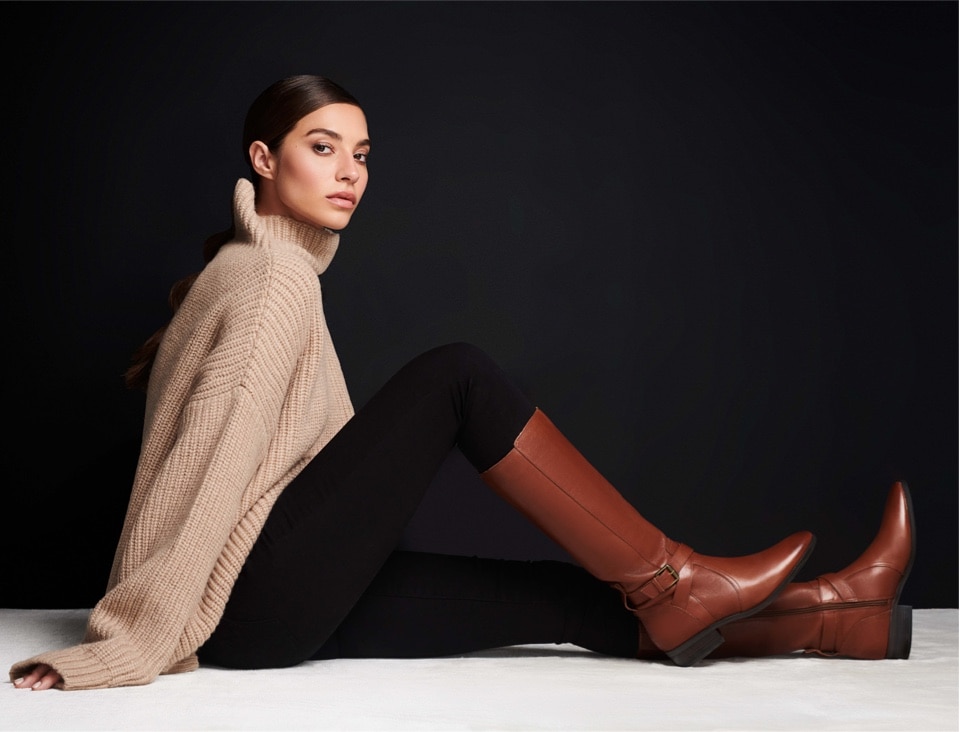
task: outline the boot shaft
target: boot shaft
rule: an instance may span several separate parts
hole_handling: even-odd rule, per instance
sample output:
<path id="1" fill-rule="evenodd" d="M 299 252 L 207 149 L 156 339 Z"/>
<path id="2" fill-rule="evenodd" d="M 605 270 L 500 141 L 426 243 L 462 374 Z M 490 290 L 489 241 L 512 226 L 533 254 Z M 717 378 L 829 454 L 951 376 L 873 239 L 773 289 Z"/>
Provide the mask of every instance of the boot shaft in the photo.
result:
<path id="1" fill-rule="evenodd" d="M 490 487 L 569 553 L 587 572 L 621 590 L 628 609 L 640 618 L 653 642 L 680 666 L 696 663 L 722 642 L 718 627 L 761 610 L 786 585 L 808 556 L 815 540 L 809 532 L 799 532 L 763 552 L 743 557 L 723 558 L 699 555 L 689 547 L 672 540 L 648 521 L 588 462 L 538 408 L 523 429 L 508 454 L 481 475 Z"/>

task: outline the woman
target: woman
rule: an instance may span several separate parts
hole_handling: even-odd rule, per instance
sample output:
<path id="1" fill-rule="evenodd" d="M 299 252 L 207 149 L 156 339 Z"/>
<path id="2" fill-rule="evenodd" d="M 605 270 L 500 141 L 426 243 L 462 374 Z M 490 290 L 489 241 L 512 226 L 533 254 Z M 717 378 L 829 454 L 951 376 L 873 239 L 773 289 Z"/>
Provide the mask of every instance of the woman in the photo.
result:
<path id="1" fill-rule="evenodd" d="M 201 662 L 230 667 L 261 669 L 332 657 L 442 655 L 520 643 L 570 642 L 604 654 L 666 658 L 685 666 L 724 652 L 724 634 L 737 638 L 733 653 L 778 652 L 810 647 L 808 628 L 840 623 L 839 636 L 826 651 L 902 657 L 909 651 L 909 612 L 895 606 L 914 552 L 909 495 L 900 483 L 892 490 L 879 538 L 851 571 L 800 585 L 788 585 L 813 548 L 813 535 L 802 531 L 753 556 L 712 558 L 670 539 L 641 516 L 583 457 L 482 351 L 465 343 L 440 346 L 410 361 L 355 415 L 324 317 L 318 278 L 326 269 L 367 185 L 370 143 L 365 116 L 357 100 L 326 78 L 306 75 L 281 79 L 255 99 L 245 121 L 243 149 L 252 174 L 235 185 L 233 228 L 207 241 L 204 270 L 173 286 L 174 318 L 142 347 L 128 373 L 128 384 L 148 389 L 143 440 L 134 485 L 106 594 L 92 611 L 83 643 L 16 663 L 10 671 L 16 688 L 83 689 L 148 683 L 159 674 L 192 670 Z M 577 563 L 486 560 L 394 551 L 404 529 L 441 462 L 456 444 L 488 485 L 568 551 Z"/>

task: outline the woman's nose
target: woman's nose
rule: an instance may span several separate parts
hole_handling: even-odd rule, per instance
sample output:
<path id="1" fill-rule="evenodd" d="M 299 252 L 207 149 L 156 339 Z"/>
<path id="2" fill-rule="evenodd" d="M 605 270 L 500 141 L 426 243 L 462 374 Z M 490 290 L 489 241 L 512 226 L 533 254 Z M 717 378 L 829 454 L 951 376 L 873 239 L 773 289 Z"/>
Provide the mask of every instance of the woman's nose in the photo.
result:
<path id="1" fill-rule="evenodd" d="M 344 163 L 339 172 L 339 176 L 341 180 L 346 180 L 352 183 L 357 181 L 359 177 L 359 166 L 355 160 L 352 157 Z"/>

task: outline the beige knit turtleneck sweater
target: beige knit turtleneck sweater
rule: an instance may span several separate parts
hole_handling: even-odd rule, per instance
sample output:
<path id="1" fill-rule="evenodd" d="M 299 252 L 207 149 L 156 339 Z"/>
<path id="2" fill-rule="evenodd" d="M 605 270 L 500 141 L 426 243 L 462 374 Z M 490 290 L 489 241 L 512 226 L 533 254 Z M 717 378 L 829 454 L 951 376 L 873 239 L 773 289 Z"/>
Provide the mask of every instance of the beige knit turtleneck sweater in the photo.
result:
<path id="1" fill-rule="evenodd" d="M 323 313 L 318 275 L 324 272 L 336 252 L 339 235 L 280 216 L 259 217 L 255 211 L 253 184 L 241 178 L 233 195 L 236 235 L 203 270 L 167 329 L 150 376 L 141 451 L 128 509 L 105 597 L 93 608 L 82 644 L 36 656 L 11 667 L 11 680 L 21 676 L 36 664 L 48 663 L 63 677 L 63 689 L 97 688 L 150 683 L 158 674 L 192 670 L 198 665 L 195 652 L 216 627 L 238 573 L 280 492 L 351 417 L 353 409 Z"/>

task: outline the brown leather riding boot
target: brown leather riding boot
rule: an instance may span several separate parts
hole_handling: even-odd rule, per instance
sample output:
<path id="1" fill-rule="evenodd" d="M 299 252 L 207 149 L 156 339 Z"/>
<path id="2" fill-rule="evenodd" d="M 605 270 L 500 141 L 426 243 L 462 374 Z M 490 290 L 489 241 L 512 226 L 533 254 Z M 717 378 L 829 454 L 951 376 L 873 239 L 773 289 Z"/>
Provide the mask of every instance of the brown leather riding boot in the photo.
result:
<path id="1" fill-rule="evenodd" d="M 906 483 L 896 482 L 889 491 L 879 531 L 870 545 L 858 559 L 841 571 L 826 574 L 808 582 L 789 584 L 765 610 L 724 627 L 725 643 L 709 657 L 714 658 L 737 656 L 752 657 L 789 654 L 797 651 L 859 659 L 905 659 L 909 657 L 912 637 L 912 607 L 897 604 L 912 565 L 915 548 L 915 528 L 911 497 Z M 663 655 L 641 630 L 640 658 L 663 659 Z"/>
<path id="2" fill-rule="evenodd" d="M 670 539 L 640 515 L 603 476 L 598 473 L 540 410 L 536 411 L 514 442 L 513 450 L 481 475 L 487 484 L 561 546 L 591 574 L 622 591 L 627 607 L 638 616 L 653 643 L 678 665 L 688 666 L 700 661 L 724 641 L 718 628 L 764 609 L 795 574 L 811 551 L 815 540 L 809 532 L 799 532 L 761 552 L 743 557 L 723 558 L 700 555 L 685 545 Z"/>

